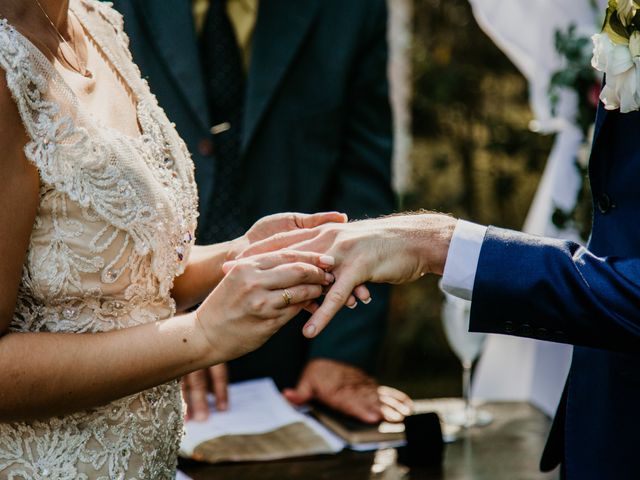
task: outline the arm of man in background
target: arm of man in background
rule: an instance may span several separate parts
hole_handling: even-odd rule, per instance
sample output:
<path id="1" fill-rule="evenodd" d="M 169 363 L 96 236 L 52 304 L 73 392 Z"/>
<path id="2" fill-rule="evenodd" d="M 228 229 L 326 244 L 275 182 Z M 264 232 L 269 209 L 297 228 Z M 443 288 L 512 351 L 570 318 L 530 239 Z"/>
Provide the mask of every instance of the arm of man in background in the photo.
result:
<path id="1" fill-rule="evenodd" d="M 347 213 L 351 219 L 375 217 L 393 212 L 395 205 L 391 184 L 391 164 L 393 139 L 388 77 L 387 7 L 384 0 L 371 0 L 367 7 L 362 29 L 360 47 L 354 56 L 347 96 L 342 151 L 334 177 L 331 207 Z M 388 395 L 378 394 L 378 384 L 370 375 L 374 368 L 385 331 L 388 311 L 390 290 L 388 286 L 376 285 L 371 290 L 373 301 L 368 307 L 341 312 L 336 320 L 328 326 L 326 334 L 313 341 L 310 350 L 310 360 L 302 375 L 297 389 L 285 391 L 286 398 L 295 403 L 304 403 L 314 398 L 338 410 L 369 422 L 380 421 L 382 412 L 394 411 L 386 406 L 387 401 L 404 403 L 408 398 L 399 392 Z"/>

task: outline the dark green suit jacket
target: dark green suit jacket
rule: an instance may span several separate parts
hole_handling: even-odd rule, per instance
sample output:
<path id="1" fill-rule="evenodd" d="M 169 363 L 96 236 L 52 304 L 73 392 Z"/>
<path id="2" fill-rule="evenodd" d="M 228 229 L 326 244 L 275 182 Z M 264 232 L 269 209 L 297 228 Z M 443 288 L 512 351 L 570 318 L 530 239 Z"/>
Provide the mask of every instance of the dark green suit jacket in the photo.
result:
<path id="1" fill-rule="evenodd" d="M 385 0 L 262 0 L 253 40 L 252 58 L 248 78 L 242 146 L 243 182 L 240 201 L 246 205 L 245 228 L 266 214 L 289 211 L 311 212 L 333 210 L 345 212 L 353 219 L 389 213 L 394 207 L 391 180 L 392 131 L 387 78 L 387 13 Z M 207 140 L 210 123 L 189 0 L 114 0 L 115 7 L 123 13 L 135 61 L 193 154 L 200 199 L 199 241 L 207 242 L 208 210 L 214 192 L 215 154 L 209 151 Z M 373 365 L 383 333 L 388 303 L 388 288 L 374 288 L 374 303 L 340 314 L 323 334 L 311 343 L 304 340 L 300 331 L 304 318 L 297 319 L 282 330 L 262 349 L 231 364 L 232 380 L 272 375 L 281 387 L 293 385 L 309 356 L 337 359 L 369 370 Z"/>

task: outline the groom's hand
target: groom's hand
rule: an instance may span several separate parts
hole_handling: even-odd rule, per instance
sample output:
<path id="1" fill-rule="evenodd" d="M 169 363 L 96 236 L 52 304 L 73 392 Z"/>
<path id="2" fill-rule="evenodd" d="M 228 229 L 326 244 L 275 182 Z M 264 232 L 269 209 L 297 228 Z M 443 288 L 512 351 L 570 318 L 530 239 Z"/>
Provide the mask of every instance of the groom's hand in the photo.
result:
<path id="1" fill-rule="evenodd" d="M 377 381 L 358 368 L 329 359 L 312 359 L 306 367 L 295 389 L 288 389 L 283 392 L 286 398 L 293 404 L 300 405 L 315 400 L 339 412 L 353 417 L 365 423 L 376 423 L 383 420 L 391 422 L 400 422 L 412 412 L 413 404 L 407 395 L 393 388 L 379 386 Z"/>

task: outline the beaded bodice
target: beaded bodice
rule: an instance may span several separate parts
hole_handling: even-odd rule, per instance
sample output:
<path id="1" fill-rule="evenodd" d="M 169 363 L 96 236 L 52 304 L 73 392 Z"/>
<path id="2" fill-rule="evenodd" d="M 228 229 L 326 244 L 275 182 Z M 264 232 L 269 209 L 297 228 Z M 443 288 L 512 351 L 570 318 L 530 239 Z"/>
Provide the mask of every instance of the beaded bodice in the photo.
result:
<path id="1" fill-rule="evenodd" d="M 159 106 L 131 58 L 121 16 L 108 4 L 94 0 L 72 0 L 70 6 L 89 36 L 133 92 L 141 134 L 133 138 L 104 125 L 85 111 L 75 95 L 46 57 L 5 20 L 0 20 L 0 63 L 30 139 L 24 150 L 28 159 L 38 167 L 41 181 L 39 209 L 32 233 L 11 330 L 26 332 L 101 332 L 164 319 L 172 315 L 175 309 L 170 293 L 175 277 L 183 271 L 193 240 L 197 214 L 197 197 L 192 164 L 185 146 Z M 176 454 L 182 427 L 181 399 L 177 381 L 92 410 L 50 420 L 26 423 L 0 424 L 0 478 L 57 479 L 168 479 L 175 475 Z"/>

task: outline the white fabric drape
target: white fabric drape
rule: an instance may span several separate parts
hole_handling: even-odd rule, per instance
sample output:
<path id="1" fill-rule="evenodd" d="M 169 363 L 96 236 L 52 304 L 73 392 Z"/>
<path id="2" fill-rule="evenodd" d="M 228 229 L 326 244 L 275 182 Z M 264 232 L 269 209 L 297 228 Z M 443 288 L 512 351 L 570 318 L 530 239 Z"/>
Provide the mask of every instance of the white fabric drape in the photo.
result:
<path id="1" fill-rule="evenodd" d="M 572 236 L 571 232 L 560 232 L 552 224 L 551 215 L 555 206 L 567 209 L 573 208 L 580 181 L 574 165 L 577 153 L 582 144 L 582 134 L 573 122 L 578 100 L 573 93 L 562 94 L 556 116 L 552 115 L 548 94 L 551 75 L 562 67 L 562 60 L 555 50 L 555 32 L 575 25 L 578 31 L 590 35 L 596 32 L 599 21 L 591 6 L 591 0 L 470 0 L 476 18 L 479 24 L 519 69 L 529 82 L 531 106 L 536 120 L 533 126 L 543 132 L 557 132 L 557 138 L 524 227 L 526 232 L 550 236 Z M 515 337 L 490 336 L 476 370 L 473 388 L 473 397 L 491 400 L 529 401 L 550 415 L 554 413 L 560 398 L 570 363 L 571 347 Z M 598 0 L 603 13 L 607 0 Z"/>

